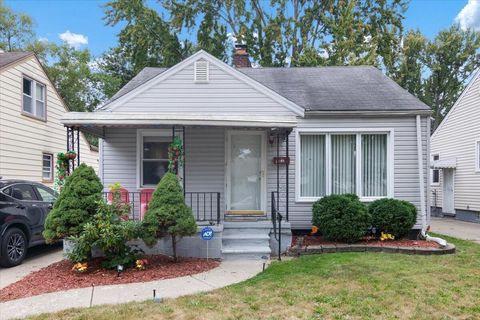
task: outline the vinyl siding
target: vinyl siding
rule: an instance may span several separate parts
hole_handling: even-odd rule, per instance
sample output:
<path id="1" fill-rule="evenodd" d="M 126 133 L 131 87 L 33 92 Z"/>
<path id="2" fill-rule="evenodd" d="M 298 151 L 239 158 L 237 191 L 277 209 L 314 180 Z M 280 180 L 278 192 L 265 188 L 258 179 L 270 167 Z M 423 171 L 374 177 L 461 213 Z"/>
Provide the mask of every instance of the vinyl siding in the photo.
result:
<path id="1" fill-rule="evenodd" d="M 480 139 L 480 75 L 477 74 L 457 102 L 455 107 L 451 110 L 448 116 L 434 134 L 431 139 L 431 154 L 440 153 L 440 159 L 451 159 L 456 158 L 457 164 L 454 174 L 454 199 L 455 209 L 480 211 L 480 172 L 475 172 L 475 142 Z M 443 194 L 443 173 L 440 169 L 440 185 L 431 185 L 432 191 L 436 191 L 437 195 L 437 206 L 442 208 Z M 431 198 L 431 206 L 435 205 L 435 200 L 433 196 Z"/>
<path id="2" fill-rule="evenodd" d="M 416 136 L 416 121 L 414 116 L 407 117 L 326 117 L 311 119 L 299 120 L 298 128 L 390 128 L 394 130 L 394 197 L 414 203 L 420 211 L 420 190 L 418 176 Z M 185 145 L 186 155 L 186 191 L 193 192 L 199 191 L 214 192 L 221 192 L 221 208 L 223 213 L 225 206 L 224 200 L 225 180 L 225 132 L 228 128 L 209 127 L 211 128 L 187 128 Z M 136 191 L 136 129 L 119 129 L 107 128 L 105 132 L 105 138 L 102 144 L 103 164 L 101 172 L 105 186 L 115 182 L 119 182 L 131 191 Z M 311 209 L 312 203 L 295 202 L 295 131 L 289 135 L 289 153 L 291 160 L 289 168 L 289 217 L 293 229 L 307 229 L 311 227 Z M 277 190 L 277 167 L 273 163 L 272 159 L 277 153 L 277 146 L 275 142 L 271 145 L 267 144 L 267 187 L 266 202 L 267 212 L 270 213 L 270 193 Z M 280 194 L 279 209 L 284 215 L 286 211 L 286 174 L 285 165 L 281 165 L 279 170 L 280 186 Z M 427 117 L 422 117 L 423 160 L 425 175 L 425 186 L 427 186 Z M 282 138 L 279 150 L 280 157 L 286 155 L 286 144 Z M 420 222 L 419 212 L 417 228 Z"/>
<path id="3" fill-rule="evenodd" d="M 233 115 L 258 115 L 293 116 L 292 111 L 240 80 L 236 78 L 210 63 L 210 77 L 208 83 L 200 83 L 194 82 L 194 64 L 192 63 L 181 70 L 159 83 L 127 101 L 113 110 L 117 112 L 140 112 L 185 113 L 200 114 L 198 113 Z"/>
<path id="4" fill-rule="evenodd" d="M 7 178 L 23 179 L 42 182 L 42 153 L 49 153 L 55 155 L 59 152 L 64 152 L 66 145 L 66 130 L 59 120 L 62 115 L 67 111 L 63 103 L 50 83 L 43 70 L 36 59 L 32 57 L 0 72 L 0 176 Z M 22 74 L 46 85 L 46 102 L 47 122 L 39 120 L 21 114 L 22 106 Z M 84 136 L 81 135 L 81 160 L 98 170 L 98 152 L 91 150 Z M 51 182 L 44 183 L 51 186 Z"/>

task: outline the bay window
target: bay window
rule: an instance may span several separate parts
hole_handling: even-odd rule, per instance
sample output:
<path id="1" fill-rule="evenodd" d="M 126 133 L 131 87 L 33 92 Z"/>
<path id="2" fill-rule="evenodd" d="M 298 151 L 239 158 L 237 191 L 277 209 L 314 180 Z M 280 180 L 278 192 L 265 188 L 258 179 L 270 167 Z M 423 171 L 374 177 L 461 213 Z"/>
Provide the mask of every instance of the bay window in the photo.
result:
<path id="1" fill-rule="evenodd" d="M 297 171 L 298 175 L 297 188 L 297 201 L 313 201 L 325 195 L 334 194 L 354 193 L 364 200 L 372 200 L 378 198 L 390 196 L 391 191 L 389 185 L 391 177 L 390 168 L 394 168 L 389 157 L 390 139 L 390 130 L 381 131 L 343 132 L 324 132 L 300 131 L 297 136 L 299 140 L 297 152 Z"/>
<path id="2" fill-rule="evenodd" d="M 46 90 L 46 86 L 36 81 L 26 77 L 23 77 L 22 90 L 22 111 L 26 114 L 45 120 L 45 112 Z"/>

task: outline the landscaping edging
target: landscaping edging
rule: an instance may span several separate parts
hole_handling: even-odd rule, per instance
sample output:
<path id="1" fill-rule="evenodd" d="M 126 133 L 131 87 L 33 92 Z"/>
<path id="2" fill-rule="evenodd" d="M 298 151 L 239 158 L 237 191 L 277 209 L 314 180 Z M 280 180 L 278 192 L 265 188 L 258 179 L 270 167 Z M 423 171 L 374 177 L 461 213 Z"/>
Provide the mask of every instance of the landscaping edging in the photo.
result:
<path id="1" fill-rule="evenodd" d="M 339 252 L 373 252 L 396 253 L 408 254 L 429 255 L 436 255 L 451 254 L 455 253 L 456 249 L 455 245 L 449 243 L 445 248 L 436 248 L 414 247 L 382 246 L 376 245 L 354 244 L 333 244 L 302 246 L 303 247 L 296 246 L 292 247 L 286 254 L 290 256 L 296 256 L 312 254 L 334 253 Z"/>

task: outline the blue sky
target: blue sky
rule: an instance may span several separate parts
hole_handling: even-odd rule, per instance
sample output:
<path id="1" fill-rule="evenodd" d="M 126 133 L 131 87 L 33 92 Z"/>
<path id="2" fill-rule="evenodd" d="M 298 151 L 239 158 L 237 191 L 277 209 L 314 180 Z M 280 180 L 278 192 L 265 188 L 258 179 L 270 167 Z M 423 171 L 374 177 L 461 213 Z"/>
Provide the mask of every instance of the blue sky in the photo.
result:
<path id="1" fill-rule="evenodd" d="M 34 18 L 36 25 L 36 31 L 39 37 L 48 39 L 48 41 L 57 43 L 61 42 L 60 37 L 74 45 L 80 48 L 88 47 L 94 55 L 98 55 L 116 44 L 116 35 L 120 29 L 104 26 L 102 4 L 106 1 L 90 0 L 8 0 L 4 3 L 14 10 L 26 13 Z M 480 28 L 480 1 L 470 0 L 412 0 L 409 6 L 404 23 L 406 29 L 420 29 L 428 38 L 433 38 L 438 31 L 451 25 L 456 21 L 466 27 Z M 152 1 L 155 6 L 159 4 Z"/>

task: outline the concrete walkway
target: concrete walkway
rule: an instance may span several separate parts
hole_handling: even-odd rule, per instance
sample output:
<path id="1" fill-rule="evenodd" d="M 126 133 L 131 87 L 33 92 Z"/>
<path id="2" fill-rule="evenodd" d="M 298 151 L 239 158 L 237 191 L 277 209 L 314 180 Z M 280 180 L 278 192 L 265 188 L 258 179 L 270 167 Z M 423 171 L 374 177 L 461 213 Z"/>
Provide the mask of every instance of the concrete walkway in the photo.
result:
<path id="1" fill-rule="evenodd" d="M 62 243 L 52 245 L 43 245 L 30 248 L 27 252 L 27 256 L 21 265 L 10 268 L 4 268 L 0 267 L 0 290 L 10 284 L 20 280 L 31 273 L 63 259 L 62 250 Z"/>
<path id="2" fill-rule="evenodd" d="M 431 225 L 431 232 L 443 234 L 448 236 L 455 237 L 460 239 L 469 240 L 480 244 L 480 223 L 475 223 L 467 222 L 456 220 L 452 218 L 442 218 L 432 217 L 430 225 Z"/>
<path id="3" fill-rule="evenodd" d="M 262 261 L 223 261 L 219 267 L 209 271 L 191 276 L 141 283 L 127 284 L 95 287 L 94 289 L 92 305 L 124 303 L 134 301 L 144 301 L 152 298 L 153 289 L 163 298 L 174 298 L 185 295 L 212 290 L 243 281 L 252 277 L 262 271 Z M 83 288 L 46 294 L 0 303 L 0 319 L 6 319 L 21 318 L 32 315 L 63 310 L 76 307 L 89 307 L 92 292 L 92 288 Z"/>

